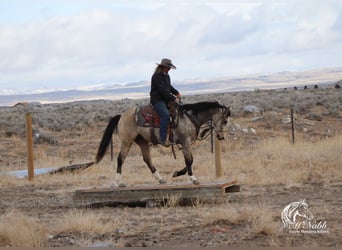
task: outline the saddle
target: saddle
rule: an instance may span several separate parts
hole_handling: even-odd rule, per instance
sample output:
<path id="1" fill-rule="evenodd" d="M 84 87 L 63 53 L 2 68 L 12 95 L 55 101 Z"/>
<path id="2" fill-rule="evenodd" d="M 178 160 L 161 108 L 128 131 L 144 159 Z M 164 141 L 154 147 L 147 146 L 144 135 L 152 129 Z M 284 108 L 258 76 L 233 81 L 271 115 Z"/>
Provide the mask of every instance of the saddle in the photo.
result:
<path id="1" fill-rule="evenodd" d="M 143 105 L 138 107 L 136 111 L 136 120 L 138 125 L 144 127 L 146 127 L 159 128 L 160 124 L 160 118 L 158 114 L 156 112 L 151 104 L 147 104 L 149 105 Z"/>
<path id="2" fill-rule="evenodd" d="M 135 114 L 136 118 L 137 125 L 140 126 L 145 127 L 149 127 L 151 131 L 151 140 L 153 144 L 157 144 L 158 142 L 154 129 L 160 127 L 160 118 L 157 112 L 156 112 L 151 104 L 146 104 L 148 105 L 144 105 L 138 106 L 138 107 Z M 171 103 L 167 106 L 170 112 L 170 116 L 171 120 L 169 124 L 168 133 L 168 134 L 170 141 L 173 141 L 173 133 L 170 132 L 170 130 L 176 127 L 176 108 L 175 103 Z"/>

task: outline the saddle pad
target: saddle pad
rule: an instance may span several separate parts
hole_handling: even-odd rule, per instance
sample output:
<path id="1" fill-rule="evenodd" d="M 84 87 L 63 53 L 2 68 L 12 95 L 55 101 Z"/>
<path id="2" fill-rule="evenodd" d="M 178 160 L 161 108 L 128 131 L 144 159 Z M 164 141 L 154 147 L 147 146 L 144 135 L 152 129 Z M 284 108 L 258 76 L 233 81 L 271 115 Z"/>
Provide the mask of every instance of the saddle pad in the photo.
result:
<path id="1" fill-rule="evenodd" d="M 147 104 L 149 105 L 143 105 L 138 107 L 136 111 L 136 121 L 139 126 L 159 128 L 160 122 L 160 118 L 158 114 L 156 113 L 151 104 Z"/>

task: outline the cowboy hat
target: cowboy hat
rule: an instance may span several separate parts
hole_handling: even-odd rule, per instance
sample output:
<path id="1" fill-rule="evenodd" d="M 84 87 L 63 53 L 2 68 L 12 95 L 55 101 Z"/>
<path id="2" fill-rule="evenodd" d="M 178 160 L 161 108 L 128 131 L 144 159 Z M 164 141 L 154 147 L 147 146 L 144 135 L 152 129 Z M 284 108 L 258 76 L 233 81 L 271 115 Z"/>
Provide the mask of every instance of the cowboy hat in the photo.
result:
<path id="1" fill-rule="evenodd" d="M 171 68 L 176 69 L 176 66 L 171 63 L 173 62 L 169 59 L 165 58 L 163 58 L 160 63 L 155 63 L 158 65 L 159 65 Z"/>

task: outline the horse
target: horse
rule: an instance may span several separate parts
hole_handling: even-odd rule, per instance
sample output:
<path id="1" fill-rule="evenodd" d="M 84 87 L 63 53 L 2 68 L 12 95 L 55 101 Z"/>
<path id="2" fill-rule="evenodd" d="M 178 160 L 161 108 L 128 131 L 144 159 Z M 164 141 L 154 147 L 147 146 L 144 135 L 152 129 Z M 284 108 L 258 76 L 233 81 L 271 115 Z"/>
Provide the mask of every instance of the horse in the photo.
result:
<path id="1" fill-rule="evenodd" d="M 183 169 L 174 172 L 173 177 L 177 177 L 188 173 L 191 182 L 195 185 L 199 185 L 199 182 L 193 173 L 192 168 L 193 158 L 191 146 L 193 142 L 199 139 L 199 134 L 203 126 L 208 130 L 214 131 L 218 140 L 223 140 L 228 122 L 228 117 L 231 115 L 230 108 L 215 102 L 200 102 L 191 104 L 182 104 L 176 105 L 175 125 L 173 129 L 173 142 L 181 147 L 186 165 Z M 160 184 L 166 184 L 165 180 L 156 169 L 151 160 L 150 147 L 152 143 L 151 134 L 154 131 L 148 127 L 142 127 L 137 124 L 137 118 L 136 113 L 139 106 L 132 106 L 122 113 L 111 118 L 107 126 L 104 131 L 97 153 L 95 163 L 100 162 L 106 152 L 112 138 L 113 133 L 118 135 L 121 142 L 121 146 L 119 154 L 117 158 L 117 168 L 114 183 L 116 186 L 125 187 L 126 185 L 122 179 L 122 166 L 126 158 L 133 143 L 135 143 L 140 147 L 144 161 L 147 165 L 154 177 L 158 180 Z M 158 140 L 158 144 L 160 144 L 159 128 L 155 128 L 155 135 Z"/>
<path id="2" fill-rule="evenodd" d="M 300 229 L 296 227 L 303 227 L 307 226 L 307 222 L 313 219 L 313 215 L 312 214 L 308 208 L 308 204 L 304 201 L 306 200 L 302 200 L 298 202 L 293 202 L 284 208 L 281 215 L 284 226 L 288 228 L 289 229 L 294 229 L 292 228 Z"/>

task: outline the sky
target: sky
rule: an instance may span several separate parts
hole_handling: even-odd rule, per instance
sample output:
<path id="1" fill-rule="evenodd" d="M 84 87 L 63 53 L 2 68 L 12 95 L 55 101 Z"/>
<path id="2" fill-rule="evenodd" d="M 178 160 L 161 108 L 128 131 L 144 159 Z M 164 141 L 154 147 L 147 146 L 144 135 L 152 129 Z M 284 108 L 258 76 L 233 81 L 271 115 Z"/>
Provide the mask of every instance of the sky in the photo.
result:
<path id="1" fill-rule="evenodd" d="M 143 0 L 0 0 L 0 93 L 13 93 L 41 89 L 60 89 L 81 88 L 85 89 L 104 84 L 119 84 L 142 81 L 149 81 L 157 63 L 163 58 L 170 58 L 178 68 L 170 72 L 173 81 L 180 81 L 194 79 L 208 79 L 238 76 L 257 73 L 269 73 L 285 71 L 299 71 L 342 66 L 342 1 L 338 0 L 176 0 L 169 1 Z"/>

